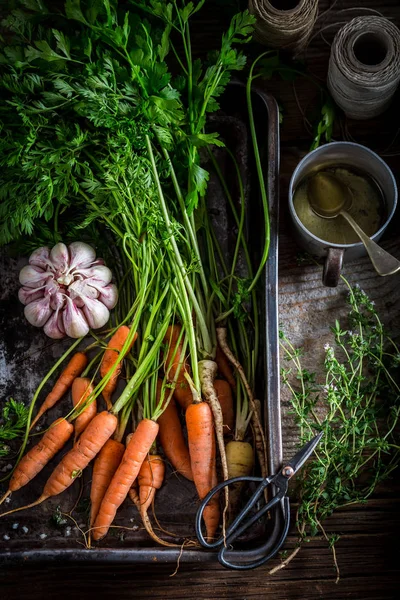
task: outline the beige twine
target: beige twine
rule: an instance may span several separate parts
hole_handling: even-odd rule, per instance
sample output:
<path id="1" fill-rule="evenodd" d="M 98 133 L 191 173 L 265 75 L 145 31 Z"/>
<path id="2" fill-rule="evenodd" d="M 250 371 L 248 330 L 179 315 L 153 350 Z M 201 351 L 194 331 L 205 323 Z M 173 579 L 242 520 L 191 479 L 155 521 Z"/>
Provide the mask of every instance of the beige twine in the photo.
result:
<path id="1" fill-rule="evenodd" d="M 294 2 L 286 0 L 275 0 L 271 2 L 267 0 L 249 0 L 249 10 L 257 19 L 255 29 L 254 38 L 261 43 L 273 48 L 288 49 L 298 52 L 304 48 L 311 33 L 317 17 L 318 9 L 318 0 L 298 0 L 297 5 L 293 7 Z M 285 9 L 285 6 L 290 8 Z"/>
<path id="2" fill-rule="evenodd" d="M 338 31 L 332 44 L 327 81 L 329 91 L 336 102 L 344 111 L 347 117 L 360 120 L 373 118 L 385 111 L 390 103 L 400 80 L 400 31 L 392 22 L 385 18 L 372 16 L 362 16 L 353 19 Z"/>

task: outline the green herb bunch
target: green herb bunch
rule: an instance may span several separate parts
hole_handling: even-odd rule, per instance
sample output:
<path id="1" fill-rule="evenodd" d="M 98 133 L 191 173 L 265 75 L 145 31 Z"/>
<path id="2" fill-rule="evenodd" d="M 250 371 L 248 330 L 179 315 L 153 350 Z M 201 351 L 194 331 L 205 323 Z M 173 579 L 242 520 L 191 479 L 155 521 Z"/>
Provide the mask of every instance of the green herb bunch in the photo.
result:
<path id="1" fill-rule="evenodd" d="M 111 253 L 115 248 L 120 298 L 111 327 L 126 323 L 139 333 L 134 364 L 128 366 L 128 384 L 113 408 L 123 411 L 122 430 L 128 421 L 133 404 L 140 395 L 150 411 L 145 416 L 157 417 L 151 399 L 155 394 L 157 370 L 162 363 L 161 344 L 169 323 L 181 322 L 191 364 L 194 392 L 201 394 L 198 361 L 216 356 L 216 316 L 223 312 L 223 320 L 241 308 L 253 292 L 269 253 L 268 204 L 264 186 L 262 192 L 266 228 L 264 252 L 257 271 L 241 289 L 235 271 L 239 249 L 244 243 L 244 203 L 241 207 L 237 248 L 231 268 L 222 274 L 214 257 L 218 251 L 204 200 L 210 175 L 201 163 L 200 152 L 225 145 L 216 132 L 206 129 L 207 115 L 219 109 L 219 101 L 233 72 L 244 69 L 246 59 L 239 47 L 250 40 L 254 18 L 247 10 L 232 17 L 218 48 L 202 60 L 193 58 L 190 33 L 191 19 L 203 6 L 205 0 L 195 2 L 159 0 L 69 0 L 47 4 L 41 0 L 19 0 L 3 22 L 5 34 L 0 41 L 0 244 L 35 238 L 40 245 L 93 235 L 93 244 L 100 246 L 106 239 Z M 249 342 L 242 325 L 237 347 L 252 373 L 257 362 L 258 342 Z M 261 187 L 263 180 L 259 154 L 255 155 Z M 94 391 L 100 394 L 102 383 Z"/>
<path id="2" fill-rule="evenodd" d="M 340 572 L 336 561 L 335 544 L 340 536 L 326 534 L 323 523 L 335 510 L 353 504 L 366 502 L 379 484 L 389 477 L 400 461 L 400 450 L 397 427 L 400 413 L 400 384 L 399 379 L 400 349 L 384 329 L 373 303 L 358 286 L 353 287 L 342 277 L 349 290 L 348 299 L 349 306 L 348 323 L 344 329 L 337 320 L 332 330 L 334 343 L 325 346 L 324 381 L 320 382 L 315 374 L 301 367 L 302 349 L 294 347 L 284 333 L 280 335 L 285 360 L 293 366 L 282 368 L 282 381 L 290 390 L 294 417 L 300 428 L 300 443 L 303 444 L 321 430 L 324 435 L 315 453 L 315 458 L 304 467 L 298 479 L 300 497 L 296 520 L 300 538 L 300 546 L 308 537 L 322 533 L 332 549 L 338 576 Z"/>

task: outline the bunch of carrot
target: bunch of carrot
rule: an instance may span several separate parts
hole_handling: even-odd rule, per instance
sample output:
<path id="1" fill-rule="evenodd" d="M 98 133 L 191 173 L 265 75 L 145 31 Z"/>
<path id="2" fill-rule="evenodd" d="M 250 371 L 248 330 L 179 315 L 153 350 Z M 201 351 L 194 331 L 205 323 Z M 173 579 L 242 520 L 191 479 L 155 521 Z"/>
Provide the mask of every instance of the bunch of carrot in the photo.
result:
<path id="1" fill-rule="evenodd" d="M 95 542 L 107 534 L 123 501 L 129 496 L 138 507 L 147 531 L 156 538 L 147 513 L 164 476 L 164 457 L 177 473 L 192 481 L 201 500 L 221 479 L 252 472 L 255 453 L 265 475 L 266 449 L 255 392 L 259 340 L 258 309 L 255 287 L 267 259 L 269 243 L 268 205 L 249 100 L 249 119 L 264 211 L 265 241 L 257 271 L 253 271 L 244 231 L 246 200 L 240 170 L 232 156 L 232 165 L 238 181 L 239 197 L 234 201 L 212 151 L 209 156 L 224 190 L 237 230 L 233 257 L 225 261 L 204 199 L 207 175 L 200 166 L 199 146 L 223 145 L 217 134 L 204 134 L 206 113 L 214 108 L 232 68 L 243 68 L 242 56 L 233 46 L 248 39 L 253 19 L 247 12 L 233 18 L 212 65 L 204 69 L 193 66 L 188 21 L 197 10 L 192 3 L 169 3 L 165 13 L 151 3 L 138 3 L 155 18 L 167 18 L 156 44 L 149 34 L 140 38 L 129 24 L 139 22 L 145 32 L 149 21 L 131 18 L 124 7 L 111 11 L 109 2 L 94 16 L 95 26 L 81 13 L 79 1 L 60 21 L 73 30 L 74 39 L 94 40 L 98 55 L 104 57 L 104 72 L 113 77 L 113 85 L 98 85 L 90 56 L 85 49 L 76 61 L 70 57 L 79 51 L 78 44 L 64 60 L 66 82 L 60 86 L 60 64 L 46 63 L 46 76 L 64 92 L 70 77 L 74 86 L 58 104 L 45 109 L 46 127 L 39 128 L 34 141 L 46 147 L 39 137 L 76 113 L 81 134 L 94 142 L 72 150 L 77 164 L 86 164 L 93 174 L 93 185 L 88 185 L 85 166 L 76 170 L 76 205 L 90 207 L 90 222 L 95 220 L 108 230 L 117 253 L 119 301 L 110 321 L 110 329 L 94 336 L 96 341 L 70 360 L 31 423 L 32 427 L 71 389 L 73 408 L 45 432 L 41 440 L 22 457 L 27 435 L 5 497 L 28 483 L 74 437 L 72 448 L 63 455 L 32 507 L 67 489 L 93 460 L 89 529 Z M 182 36 L 185 56 L 179 61 L 188 80 L 185 93 L 173 89 L 164 61 L 171 29 Z M 208 537 L 213 538 L 228 507 L 231 515 L 240 500 L 241 488 L 235 488 L 230 499 L 213 497 L 203 514 Z M 241 298 L 238 271 L 239 255 L 244 257 L 249 282 Z M 102 117 L 95 120 L 85 90 L 86 78 L 94 88 L 89 93 Z M 40 385 L 31 405 L 31 415 L 44 384 L 63 360 L 59 360 Z M 40 26 L 50 39 L 61 34 L 47 28 L 46 18 Z M 34 94 L 24 99 L 35 115 L 37 111 Z M 126 49 L 139 41 L 146 46 L 132 53 Z M 25 68 L 36 76 L 35 60 Z M 126 110 L 121 128 L 117 110 Z M 127 59 L 121 69 L 111 75 L 114 66 Z M 251 99 L 252 68 L 246 94 Z M 126 436 L 132 417 L 136 423 L 131 434 Z M 115 103 L 117 112 L 102 118 Z M 89 361 L 88 352 L 97 347 L 96 356 Z M 231 318 L 239 307 L 242 312 L 239 318 Z M 199 72 L 195 83 L 192 70 Z M 32 189 L 42 180 L 32 181 Z"/>
<path id="2" fill-rule="evenodd" d="M 184 364 L 182 327 L 178 325 L 169 326 L 164 338 L 167 350 L 164 362 L 165 379 L 157 378 L 155 405 L 160 408 L 158 418 L 143 418 L 128 439 L 126 448 L 122 442 L 121 430 L 117 433 L 118 418 L 113 409 L 112 399 L 122 368 L 122 361 L 117 361 L 127 341 L 129 353 L 137 336 L 124 324 L 111 337 L 101 360 L 100 371 L 103 383 L 102 394 L 107 409 L 98 413 L 94 382 L 84 375 L 89 361 L 84 351 L 74 354 L 45 399 L 32 422 L 30 428 L 71 389 L 73 409 L 69 417 L 58 419 L 47 429 L 40 441 L 27 452 L 13 472 L 8 489 L 2 500 L 29 483 L 67 443 L 74 433 L 74 446 L 65 454 L 48 479 L 39 498 L 27 507 L 22 507 L 6 512 L 2 516 L 37 505 L 67 489 L 94 458 L 90 497 L 91 503 L 89 526 L 95 541 L 105 536 L 114 520 L 117 510 L 129 494 L 138 507 L 145 526 L 155 538 L 163 543 L 148 526 L 147 510 L 153 501 L 156 490 L 161 487 L 165 470 L 164 459 L 155 452 L 157 436 L 166 458 L 177 472 L 195 483 L 200 498 L 204 497 L 217 482 L 215 437 L 213 416 L 209 404 L 201 400 L 197 402 L 189 401 L 192 394 L 184 376 L 189 366 Z M 229 435 L 233 427 L 234 416 L 232 391 L 229 382 L 216 379 L 215 386 L 223 409 L 225 432 Z M 214 536 L 219 524 L 219 501 L 215 498 L 207 508 L 204 516 L 209 538 Z M 185 440 L 176 401 L 184 408 L 189 445 Z M 225 364 L 221 369 L 231 378 L 232 374 Z M 137 494 L 135 484 L 140 488 Z"/>

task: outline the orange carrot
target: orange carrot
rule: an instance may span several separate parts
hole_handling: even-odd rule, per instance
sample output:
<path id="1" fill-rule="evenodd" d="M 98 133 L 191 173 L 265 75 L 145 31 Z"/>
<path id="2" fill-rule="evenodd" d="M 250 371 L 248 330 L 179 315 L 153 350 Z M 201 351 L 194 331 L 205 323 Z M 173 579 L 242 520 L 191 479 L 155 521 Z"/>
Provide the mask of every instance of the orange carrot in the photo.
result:
<path id="1" fill-rule="evenodd" d="M 72 384 L 72 400 L 74 408 L 78 407 L 80 404 L 84 405 L 87 399 L 93 392 L 93 386 L 90 379 L 87 378 L 77 377 Z M 97 402 L 94 398 L 75 420 L 75 441 L 97 413 Z"/>
<path id="2" fill-rule="evenodd" d="M 166 334 L 163 341 L 168 344 L 168 348 L 165 365 L 166 376 L 168 381 L 171 382 L 174 380 L 182 358 L 182 343 L 178 342 L 181 332 L 181 327 L 178 323 L 168 327 Z M 185 410 L 192 403 L 193 399 L 192 393 L 185 377 L 185 372 L 190 373 L 190 367 L 185 363 L 180 366 L 179 374 L 176 379 L 176 386 L 174 392 L 174 396 L 179 405 Z"/>
<path id="3" fill-rule="evenodd" d="M 96 458 L 94 462 L 90 497 L 91 501 L 90 523 L 90 527 L 92 527 L 107 489 L 117 469 L 121 462 L 125 449 L 123 444 L 110 438 L 105 444 Z"/>
<path id="4" fill-rule="evenodd" d="M 214 382 L 214 387 L 221 407 L 223 418 L 223 429 L 224 435 L 228 435 L 233 433 L 235 423 L 234 408 L 232 392 L 232 388 L 228 382 L 224 380 L 216 379 Z"/>
<path id="5" fill-rule="evenodd" d="M 129 491 L 139 472 L 141 466 L 144 460 L 156 438 L 159 428 L 157 423 L 149 419 L 143 419 L 139 424 L 132 436 L 124 453 L 121 463 L 116 472 L 106 492 L 94 523 L 93 540 L 99 540 L 106 535 L 115 517 L 117 510 L 127 496 Z"/>
<path id="6" fill-rule="evenodd" d="M 0 503 L 13 492 L 18 490 L 27 484 L 34 478 L 68 441 L 72 434 L 74 429 L 73 425 L 63 418 L 55 421 L 51 426 L 44 434 L 40 441 L 26 453 L 17 466 L 13 473 L 10 481 L 8 490 Z"/>
<path id="7" fill-rule="evenodd" d="M 148 454 L 145 458 L 140 469 L 138 476 L 140 507 L 140 512 L 142 516 L 147 513 L 149 507 L 153 501 L 157 489 L 160 489 L 164 480 L 165 468 L 164 462 L 161 456 Z"/>
<path id="8" fill-rule="evenodd" d="M 107 411 L 103 411 L 94 417 L 71 450 L 66 453 L 49 478 L 45 485 L 42 493 L 38 500 L 29 505 L 4 513 L 0 516 L 4 516 L 18 511 L 38 505 L 50 497 L 55 496 L 61 493 L 73 483 L 75 479 L 98 453 L 114 432 L 118 422 L 117 417 Z"/>
<path id="9" fill-rule="evenodd" d="M 174 398 L 171 398 L 167 406 L 157 421 L 159 425 L 159 440 L 166 456 L 178 473 L 179 473 L 193 482 L 193 476 L 190 464 L 190 456 L 183 434 L 182 428 Z M 160 395 L 162 382 L 159 379 L 157 386 L 158 401 Z M 165 400 L 169 400 L 166 396 Z"/>
<path id="10" fill-rule="evenodd" d="M 51 475 L 46 484 L 42 495 L 48 497 L 57 495 L 69 487 L 73 482 L 75 477 L 78 476 L 89 463 L 98 453 L 114 432 L 117 426 L 118 421 L 116 416 L 106 411 L 102 411 L 88 425 L 74 446 L 63 458 Z"/>
<path id="11" fill-rule="evenodd" d="M 200 499 L 203 499 L 212 488 L 217 485 L 216 462 L 216 448 L 213 417 L 210 406 L 205 402 L 191 403 L 186 412 L 186 421 L 188 433 L 189 450 L 191 459 L 191 464 L 195 485 Z M 218 527 L 220 515 L 218 496 L 216 494 L 205 508 L 203 515 L 206 526 L 208 539 L 212 539 L 214 536 Z"/>
<path id="12" fill-rule="evenodd" d="M 83 371 L 87 365 L 88 361 L 86 354 L 82 352 L 77 352 L 71 359 L 66 367 L 62 372 L 51 391 L 47 396 L 32 423 L 30 428 L 31 430 L 44 413 L 51 408 L 58 402 L 71 386 L 76 377 L 78 377 Z"/>
<path id="13" fill-rule="evenodd" d="M 130 328 L 124 325 L 122 325 L 111 338 L 108 344 L 101 363 L 100 370 L 100 374 L 102 378 L 109 372 L 116 362 L 130 332 Z M 112 408 L 111 398 L 116 388 L 119 376 L 122 369 L 122 360 L 116 368 L 113 374 L 103 390 L 102 394 L 107 406 L 108 411 Z M 128 351 L 129 352 L 137 338 L 137 334 L 136 332 Z"/>
<path id="14" fill-rule="evenodd" d="M 215 362 L 217 363 L 218 368 L 218 372 L 226 379 L 233 390 L 236 389 L 236 382 L 231 369 L 230 363 L 228 359 L 223 351 L 219 345 L 217 345 L 216 352 Z"/>

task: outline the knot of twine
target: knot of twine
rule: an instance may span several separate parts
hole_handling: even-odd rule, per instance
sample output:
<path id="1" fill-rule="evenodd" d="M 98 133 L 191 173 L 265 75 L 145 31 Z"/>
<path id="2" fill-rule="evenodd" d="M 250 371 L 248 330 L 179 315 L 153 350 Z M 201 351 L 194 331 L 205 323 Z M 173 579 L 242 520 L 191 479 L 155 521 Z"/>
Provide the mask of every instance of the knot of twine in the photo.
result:
<path id="1" fill-rule="evenodd" d="M 269 0 L 249 0 L 249 11 L 255 16 L 257 20 L 255 27 L 254 38 L 258 41 L 273 48 L 286 49 L 290 49 L 298 52 L 304 48 L 311 33 L 317 17 L 318 9 L 318 0 L 299 0 L 295 6 L 293 1 L 285 0 L 276 1 L 272 4 Z M 279 4 L 280 8 L 275 6 Z"/>
<path id="2" fill-rule="evenodd" d="M 344 111 L 348 117 L 359 120 L 372 118 L 382 113 L 388 106 L 395 92 L 400 80 L 400 30 L 390 21 L 382 17 L 367 16 L 355 18 L 339 30 L 334 39 L 331 50 L 327 82 L 329 91 L 336 102 Z"/>

